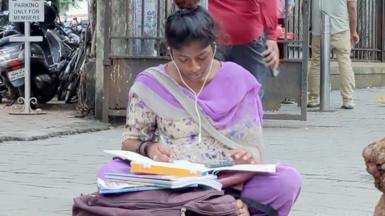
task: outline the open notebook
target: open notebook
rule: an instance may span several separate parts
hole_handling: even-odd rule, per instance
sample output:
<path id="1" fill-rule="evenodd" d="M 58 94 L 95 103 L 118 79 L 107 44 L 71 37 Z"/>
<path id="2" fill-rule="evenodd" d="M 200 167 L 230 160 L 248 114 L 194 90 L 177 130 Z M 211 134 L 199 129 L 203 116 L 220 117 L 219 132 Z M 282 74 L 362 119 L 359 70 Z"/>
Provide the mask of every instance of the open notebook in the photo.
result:
<path id="1" fill-rule="evenodd" d="M 130 165 L 132 173 L 136 173 L 153 174 L 160 175 L 179 176 L 183 177 L 194 176 L 202 176 L 210 174 L 216 174 L 222 171 L 240 171 L 251 172 L 272 173 L 276 172 L 276 164 L 244 164 L 223 166 L 213 167 L 208 167 L 203 164 L 193 163 L 188 161 L 180 160 L 176 160 L 170 163 L 164 162 L 159 162 L 143 156 L 134 152 L 129 151 L 117 150 L 106 150 L 103 152 L 113 155 L 122 159 L 131 161 Z"/>

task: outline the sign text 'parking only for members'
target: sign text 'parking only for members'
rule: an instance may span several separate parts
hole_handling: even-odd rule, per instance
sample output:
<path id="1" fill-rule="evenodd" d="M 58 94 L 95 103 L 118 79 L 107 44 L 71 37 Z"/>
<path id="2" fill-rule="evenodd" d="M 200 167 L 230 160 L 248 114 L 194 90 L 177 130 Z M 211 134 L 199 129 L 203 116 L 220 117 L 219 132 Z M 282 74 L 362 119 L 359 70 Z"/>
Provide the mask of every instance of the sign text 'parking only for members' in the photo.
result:
<path id="1" fill-rule="evenodd" d="M 9 21 L 12 22 L 43 22 L 44 20 L 44 0 L 9 0 Z"/>

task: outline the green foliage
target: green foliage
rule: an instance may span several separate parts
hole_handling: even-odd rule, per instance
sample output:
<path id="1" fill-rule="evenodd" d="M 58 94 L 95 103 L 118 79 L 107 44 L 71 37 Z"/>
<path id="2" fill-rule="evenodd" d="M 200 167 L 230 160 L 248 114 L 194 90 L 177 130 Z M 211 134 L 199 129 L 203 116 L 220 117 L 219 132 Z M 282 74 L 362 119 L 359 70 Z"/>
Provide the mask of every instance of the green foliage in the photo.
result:
<path id="1" fill-rule="evenodd" d="M 74 6 L 75 8 L 79 7 L 78 2 L 77 4 L 78 0 L 51 0 L 52 4 L 54 4 L 59 10 L 59 14 L 62 11 L 67 11 L 69 9 L 70 5 Z"/>

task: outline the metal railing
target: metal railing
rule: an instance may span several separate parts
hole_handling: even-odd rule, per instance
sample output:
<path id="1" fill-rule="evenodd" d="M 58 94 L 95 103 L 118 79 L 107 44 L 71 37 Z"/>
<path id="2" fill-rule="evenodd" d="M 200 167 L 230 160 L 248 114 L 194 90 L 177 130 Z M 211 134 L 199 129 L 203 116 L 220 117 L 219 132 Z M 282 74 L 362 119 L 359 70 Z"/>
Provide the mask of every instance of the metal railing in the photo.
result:
<path id="1" fill-rule="evenodd" d="M 385 1 L 381 0 L 359 0 L 358 3 L 358 33 L 360 37 L 360 42 L 352 49 L 352 61 L 378 62 L 385 62 Z M 292 59 L 301 58 L 301 52 L 300 47 L 297 41 L 301 41 L 302 37 L 301 33 L 303 29 L 301 24 L 302 22 L 301 9 L 303 0 L 297 0 L 296 5 L 294 9 L 293 14 L 286 23 L 286 31 L 294 34 L 293 40 L 281 40 L 280 43 L 286 44 L 285 59 Z M 334 54 L 332 56 L 334 59 Z"/>
<path id="2" fill-rule="evenodd" d="M 165 44 L 163 40 L 163 25 L 168 14 L 175 9 L 171 0 L 153 0 L 149 1 L 139 0 L 131 0 L 127 5 L 129 13 L 128 21 L 134 26 L 127 26 L 126 34 L 111 35 L 111 40 L 128 40 L 128 45 L 126 55 L 133 57 L 165 56 L 166 52 Z M 352 55 L 352 61 L 381 62 L 385 62 L 385 1 L 381 0 L 360 0 L 358 3 L 358 31 L 361 41 L 353 48 Z M 293 13 L 285 23 L 285 38 L 279 41 L 284 45 L 284 59 L 302 59 L 302 47 L 301 43 L 303 40 L 302 31 L 303 33 L 302 8 L 303 0 L 297 0 L 294 8 Z M 292 33 L 294 38 L 288 39 L 288 33 Z"/>
<path id="3" fill-rule="evenodd" d="M 176 10 L 176 6 L 174 5 L 173 0 L 131 0 L 126 5 L 129 16 L 127 19 L 131 25 L 127 26 L 127 31 L 123 34 L 111 34 L 111 40 L 127 40 L 128 44 L 126 57 L 152 57 L 167 56 L 167 50 L 164 39 L 164 24 L 169 14 Z M 207 7 L 207 0 L 201 0 L 200 3 L 203 7 Z M 111 57 L 125 57 L 121 55 L 114 55 L 113 52 Z"/>
<path id="4" fill-rule="evenodd" d="M 279 39 L 279 43 L 283 45 L 283 56 L 280 58 L 287 59 L 302 59 L 302 46 L 301 42 L 303 41 L 303 15 L 302 11 L 303 5 L 304 0 L 299 0 L 295 1 L 295 6 L 291 15 L 288 14 L 288 0 L 286 0 L 285 7 L 286 7 L 285 20 L 283 25 L 285 31 L 284 38 Z M 292 34 L 292 38 L 290 38 L 289 34 Z"/>
<path id="5" fill-rule="evenodd" d="M 127 1 L 125 5 L 127 13 L 127 17 L 126 19 L 128 23 L 124 25 L 119 25 L 120 28 L 124 28 L 124 30 L 111 31 L 110 40 L 111 38 L 111 45 L 119 41 L 126 45 L 124 52 L 119 51 L 112 46 L 111 49 L 110 58 L 118 57 L 116 58 L 127 57 L 153 57 L 165 55 L 166 50 L 164 44 L 163 37 L 164 25 L 166 18 L 173 7 L 172 0 L 152 0 L 150 1 L 140 0 Z"/>
<path id="6" fill-rule="evenodd" d="M 358 5 L 358 33 L 360 37 L 360 41 L 357 46 L 353 50 L 352 57 L 354 61 L 385 61 L 384 56 L 385 47 L 384 46 L 384 37 L 385 13 L 384 9 L 385 3 L 383 0 L 361 0 L 357 1 Z"/>

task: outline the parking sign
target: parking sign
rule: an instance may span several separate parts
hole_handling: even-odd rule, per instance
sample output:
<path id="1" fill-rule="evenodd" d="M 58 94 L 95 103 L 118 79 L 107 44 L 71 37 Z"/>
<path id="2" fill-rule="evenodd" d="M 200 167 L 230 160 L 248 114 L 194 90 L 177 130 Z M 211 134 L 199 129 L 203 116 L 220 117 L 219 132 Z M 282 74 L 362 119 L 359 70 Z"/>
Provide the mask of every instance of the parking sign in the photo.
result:
<path id="1" fill-rule="evenodd" d="M 43 22 L 44 20 L 44 0 L 9 0 L 9 21 L 12 22 Z"/>

